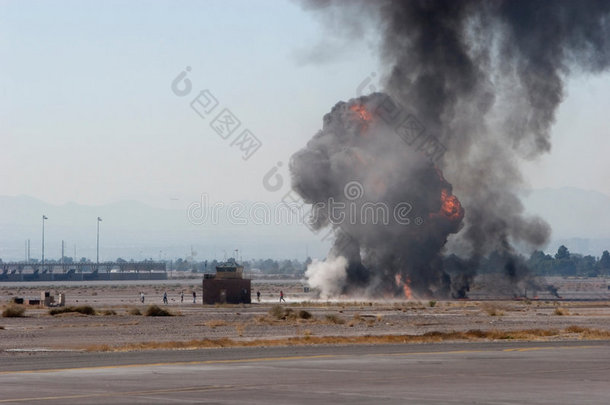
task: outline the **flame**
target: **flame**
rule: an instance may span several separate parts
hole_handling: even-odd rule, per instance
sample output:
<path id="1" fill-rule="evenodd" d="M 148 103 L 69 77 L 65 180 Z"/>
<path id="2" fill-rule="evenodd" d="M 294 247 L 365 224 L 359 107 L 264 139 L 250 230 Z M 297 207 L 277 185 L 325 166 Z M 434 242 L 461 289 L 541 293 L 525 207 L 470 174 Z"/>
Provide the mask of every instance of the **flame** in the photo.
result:
<path id="1" fill-rule="evenodd" d="M 441 192 L 441 203 L 442 201 L 441 211 L 446 215 L 453 219 L 459 217 L 462 209 L 459 201 L 456 196 L 450 194 L 447 190 L 443 189 Z"/>
<path id="2" fill-rule="evenodd" d="M 361 120 L 365 122 L 369 122 L 372 120 L 372 116 L 370 112 L 366 109 L 364 105 L 359 104 L 355 104 L 350 107 L 350 110 L 356 112 Z"/>
<path id="3" fill-rule="evenodd" d="M 410 287 L 409 285 L 410 281 L 407 277 L 406 283 L 404 285 L 403 283 L 403 288 L 406 299 L 410 300 L 414 297 L 412 297 L 412 292 Z"/>
<path id="4" fill-rule="evenodd" d="M 404 282 L 402 281 L 402 277 L 400 274 L 396 274 L 395 277 L 395 281 L 397 286 L 401 286 L 403 290 L 405 297 L 407 300 L 411 300 L 413 298 L 412 293 L 412 291 L 410 287 L 410 279 L 407 275 Z"/>
<path id="5" fill-rule="evenodd" d="M 441 207 L 437 215 L 441 214 L 447 217 L 452 220 L 460 219 L 463 215 L 463 210 L 459 201 L 456 196 L 452 195 L 447 189 L 442 189 L 440 198 L 441 200 Z"/>

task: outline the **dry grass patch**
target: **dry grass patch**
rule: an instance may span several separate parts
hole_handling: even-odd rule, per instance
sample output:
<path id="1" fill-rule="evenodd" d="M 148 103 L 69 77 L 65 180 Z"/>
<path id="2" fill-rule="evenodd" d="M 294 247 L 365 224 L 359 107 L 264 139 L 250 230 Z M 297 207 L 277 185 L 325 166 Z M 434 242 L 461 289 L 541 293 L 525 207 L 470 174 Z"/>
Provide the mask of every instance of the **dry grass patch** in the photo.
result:
<path id="1" fill-rule="evenodd" d="M 148 306 L 144 314 L 146 316 L 156 316 L 154 317 L 161 316 L 173 316 L 174 314 L 169 311 L 162 308 L 157 305 L 152 304 Z"/>
<path id="2" fill-rule="evenodd" d="M 353 318 L 347 322 L 347 326 L 352 327 L 361 323 L 362 321 L 363 323 L 363 319 L 358 311 L 353 316 Z"/>
<path id="3" fill-rule="evenodd" d="M 302 319 L 307 320 L 312 318 L 312 314 L 309 312 L 305 310 L 300 310 L 297 315 L 299 319 Z"/>
<path id="4" fill-rule="evenodd" d="M 130 315 L 138 316 L 143 314 L 141 312 L 139 309 L 139 308 L 133 307 L 135 308 L 131 308 L 126 312 Z"/>
<path id="5" fill-rule="evenodd" d="M 344 324 L 345 322 L 345 320 L 335 314 L 329 314 L 325 315 L 325 322 L 331 324 Z"/>
<path id="6" fill-rule="evenodd" d="M 141 342 L 112 347 L 108 345 L 94 345 L 84 348 L 89 351 L 123 351 L 165 349 L 189 349 L 231 347 L 276 346 L 306 345 L 315 344 L 385 344 L 422 343 L 464 340 L 468 341 L 485 340 L 510 340 L 514 339 L 531 341 L 542 340 L 563 336 L 567 333 L 578 334 L 577 338 L 595 340 L 610 338 L 610 332 L 577 327 L 573 326 L 561 331 L 556 330 L 532 329 L 510 331 L 488 330 L 471 330 L 464 332 L 431 332 L 421 335 L 415 335 L 345 336 L 313 336 L 310 330 L 303 331 L 303 336 L 275 339 L 233 340 L 228 338 L 193 340 L 181 342 Z"/>
<path id="7" fill-rule="evenodd" d="M 277 319 L 284 319 L 285 315 L 285 312 L 284 307 L 278 304 L 274 304 L 268 311 L 269 315 Z"/>
<path id="8" fill-rule="evenodd" d="M 564 332 L 580 335 L 584 339 L 595 340 L 599 340 L 606 339 L 610 338 L 610 331 L 605 331 L 593 329 L 573 325 L 566 328 Z"/>
<path id="9" fill-rule="evenodd" d="M 95 315 L 96 313 L 95 309 L 88 305 L 82 305 L 80 306 L 67 306 L 63 307 L 53 308 L 48 311 L 49 315 L 53 316 L 58 314 L 71 313 L 79 313 L 85 315 Z"/>
<path id="10" fill-rule="evenodd" d="M 285 308 L 278 304 L 271 306 L 268 312 L 269 313 L 271 320 L 266 317 L 259 317 L 255 320 L 259 323 L 274 324 L 274 321 L 285 321 L 289 320 L 292 321 L 309 320 L 313 318 L 313 315 L 309 311 L 303 310 L 296 311 L 291 308 Z"/>
<path id="11" fill-rule="evenodd" d="M 20 305 L 12 304 L 8 306 L 2 311 L 2 317 L 9 318 L 20 317 L 24 317 L 25 315 L 25 308 Z"/>

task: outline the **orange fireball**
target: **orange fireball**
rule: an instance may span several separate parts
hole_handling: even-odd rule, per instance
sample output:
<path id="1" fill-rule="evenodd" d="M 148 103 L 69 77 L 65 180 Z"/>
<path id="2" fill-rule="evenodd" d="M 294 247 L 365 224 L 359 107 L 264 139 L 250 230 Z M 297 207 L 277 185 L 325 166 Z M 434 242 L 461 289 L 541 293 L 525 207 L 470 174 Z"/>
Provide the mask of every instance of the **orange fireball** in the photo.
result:
<path id="1" fill-rule="evenodd" d="M 450 194 L 447 190 L 443 189 L 441 192 L 441 212 L 445 215 L 452 219 L 458 219 L 461 215 L 462 210 L 461 205 L 459 201 L 456 196 Z"/>
<path id="2" fill-rule="evenodd" d="M 366 110 L 365 106 L 360 104 L 356 104 L 352 106 L 351 105 L 350 110 L 356 112 L 361 120 L 366 122 L 370 122 L 372 120 L 372 116 L 370 112 Z"/>
<path id="3" fill-rule="evenodd" d="M 450 191 L 446 189 L 442 189 L 440 197 L 441 206 L 438 212 L 430 214 L 430 217 L 436 217 L 443 216 L 453 221 L 455 220 L 459 220 L 463 217 L 464 213 L 463 209 L 460 202 L 456 196 L 452 195 Z"/>

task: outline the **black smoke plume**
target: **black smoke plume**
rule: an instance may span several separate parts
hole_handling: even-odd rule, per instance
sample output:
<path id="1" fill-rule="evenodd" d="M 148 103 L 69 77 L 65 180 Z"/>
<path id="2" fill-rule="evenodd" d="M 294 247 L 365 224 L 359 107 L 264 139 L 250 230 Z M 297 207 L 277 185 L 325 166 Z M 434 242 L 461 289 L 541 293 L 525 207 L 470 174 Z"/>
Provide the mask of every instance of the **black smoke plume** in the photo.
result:
<path id="1" fill-rule="evenodd" d="M 517 283 L 527 271 L 516 265 L 515 245 L 532 249 L 545 244 L 550 234 L 550 227 L 540 219 L 525 217 L 517 192 L 524 186 L 518 163 L 551 150 L 550 133 L 557 108 L 564 96 L 564 81 L 572 73 L 596 73 L 606 70 L 610 64 L 610 1 L 543 1 L 539 0 L 453 1 L 312 1 L 304 4 L 333 28 L 333 35 L 343 35 L 347 46 L 368 33 L 378 42 L 379 57 L 387 69 L 384 73 L 385 93 L 413 115 L 448 151 L 435 163 L 453 185 L 452 192 L 459 197 L 465 210 L 462 227 L 445 248 L 454 254 L 455 260 L 441 260 L 439 255 L 448 237 L 457 228 L 431 235 L 411 227 L 372 232 L 369 226 L 336 227 L 337 239 L 332 254 L 345 256 L 349 262 L 343 290 L 363 285 L 370 287 L 395 275 L 408 276 L 417 292 L 446 292 L 450 287 L 457 296 L 465 295 L 481 260 L 493 251 L 505 259 L 506 277 Z M 324 128 L 304 149 L 296 154 L 292 167 L 294 188 L 309 202 L 314 203 L 337 195 L 341 184 L 360 179 L 361 169 L 352 169 L 359 154 L 353 155 L 349 131 L 337 130 L 325 121 Z M 373 155 L 366 170 L 399 173 L 400 180 L 390 180 L 386 187 L 402 186 L 401 191 L 376 197 L 410 202 L 415 210 L 431 211 L 431 195 L 449 184 L 444 178 L 441 185 L 433 183 L 429 166 L 410 156 L 406 159 L 386 143 L 385 130 L 379 130 L 385 135 L 371 134 L 371 143 L 380 143 L 379 147 L 365 146 L 367 153 Z M 332 120 L 339 103 L 324 120 Z M 325 226 L 324 218 L 316 218 L 317 226 Z"/>

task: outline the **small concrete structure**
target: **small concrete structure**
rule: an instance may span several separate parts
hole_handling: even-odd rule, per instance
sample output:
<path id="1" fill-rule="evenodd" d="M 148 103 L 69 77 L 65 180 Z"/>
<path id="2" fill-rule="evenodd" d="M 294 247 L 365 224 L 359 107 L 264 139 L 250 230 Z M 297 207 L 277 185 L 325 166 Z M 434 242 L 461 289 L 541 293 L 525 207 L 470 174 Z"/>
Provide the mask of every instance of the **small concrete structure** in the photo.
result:
<path id="1" fill-rule="evenodd" d="M 202 300 L 204 304 L 229 303 L 235 304 L 244 303 L 251 303 L 251 279 L 243 279 L 243 266 L 240 266 L 234 259 L 229 261 L 216 267 L 216 274 L 205 274 L 202 283 L 203 296 Z"/>
<path id="2" fill-rule="evenodd" d="M 60 293 L 58 298 L 58 302 L 55 302 L 55 297 L 47 291 L 41 291 L 40 296 L 40 300 L 29 300 L 29 305 L 38 305 L 42 307 L 48 307 L 65 306 L 65 294 Z"/>
<path id="3" fill-rule="evenodd" d="M 54 302 L 54 297 L 50 295 L 50 292 L 46 291 L 42 291 L 40 294 L 40 305 L 46 307 L 50 307 Z"/>

